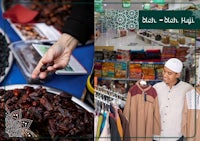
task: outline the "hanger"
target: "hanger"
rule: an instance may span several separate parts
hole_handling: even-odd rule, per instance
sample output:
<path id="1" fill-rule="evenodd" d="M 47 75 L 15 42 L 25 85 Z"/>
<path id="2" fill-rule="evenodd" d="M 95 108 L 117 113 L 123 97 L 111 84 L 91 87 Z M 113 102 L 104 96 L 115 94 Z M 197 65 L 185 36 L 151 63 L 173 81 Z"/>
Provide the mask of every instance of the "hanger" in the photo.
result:
<path id="1" fill-rule="evenodd" d="M 147 85 L 147 82 L 145 80 L 141 79 L 140 81 L 140 85 L 145 86 Z"/>
<path id="2" fill-rule="evenodd" d="M 147 84 L 147 83 L 143 78 L 144 78 L 144 74 L 142 72 L 142 79 L 140 80 L 139 84 L 142 86 L 146 86 Z"/>

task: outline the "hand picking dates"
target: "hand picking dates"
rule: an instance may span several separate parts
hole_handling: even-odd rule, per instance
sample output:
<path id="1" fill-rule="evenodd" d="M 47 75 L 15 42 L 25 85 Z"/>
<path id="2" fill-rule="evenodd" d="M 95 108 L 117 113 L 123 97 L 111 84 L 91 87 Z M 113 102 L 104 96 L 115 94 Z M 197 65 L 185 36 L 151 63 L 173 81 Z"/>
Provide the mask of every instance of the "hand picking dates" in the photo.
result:
<path id="1" fill-rule="evenodd" d="M 40 72 L 42 72 L 46 71 L 49 66 L 53 66 L 54 64 L 54 62 L 50 62 L 50 63 L 45 64 L 41 67 Z"/>

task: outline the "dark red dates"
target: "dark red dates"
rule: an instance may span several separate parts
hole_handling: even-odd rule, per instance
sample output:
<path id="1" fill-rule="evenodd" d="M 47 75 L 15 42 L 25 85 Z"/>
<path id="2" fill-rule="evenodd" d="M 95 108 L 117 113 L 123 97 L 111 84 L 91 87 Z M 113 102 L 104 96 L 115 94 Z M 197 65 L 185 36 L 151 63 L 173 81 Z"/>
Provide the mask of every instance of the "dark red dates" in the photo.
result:
<path id="1" fill-rule="evenodd" d="M 42 72 L 46 71 L 49 66 L 53 66 L 54 64 L 54 62 L 50 62 L 50 63 L 45 64 L 41 67 L 40 72 Z"/>

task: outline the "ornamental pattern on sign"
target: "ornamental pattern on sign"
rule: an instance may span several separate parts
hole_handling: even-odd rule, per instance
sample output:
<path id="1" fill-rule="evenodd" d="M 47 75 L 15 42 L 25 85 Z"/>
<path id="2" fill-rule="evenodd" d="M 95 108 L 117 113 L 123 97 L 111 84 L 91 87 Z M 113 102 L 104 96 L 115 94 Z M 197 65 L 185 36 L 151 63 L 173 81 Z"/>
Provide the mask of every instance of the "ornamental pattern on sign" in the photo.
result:
<path id="1" fill-rule="evenodd" d="M 194 10 L 196 11 L 192 11 L 192 16 L 196 17 L 194 18 L 196 19 L 200 19 L 200 11 L 198 10 Z"/>
<path id="2" fill-rule="evenodd" d="M 132 30 L 133 29 L 139 29 L 139 19 L 138 21 L 139 15 L 139 10 L 106 10 L 105 13 L 106 28 L 117 29 L 121 30 L 128 29 Z"/>
<path id="3" fill-rule="evenodd" d="M 5 122 L 5 131 L 8 135 L 10 137 L 38 137 L 30 130 L 29 129 L 32 123 L 32 120 L 28 119 L 23 119 L 22 116 L 22 110 L 20 109 L 10 112 L 8 108 L 7 107 L 6 105 L 5 108 L 6 113 Z"/>
<path id="4" fill-rule="evenodd" d="M 196 6 L 199 11 L 200 9 L 200 4 L 197 4 Z"/>

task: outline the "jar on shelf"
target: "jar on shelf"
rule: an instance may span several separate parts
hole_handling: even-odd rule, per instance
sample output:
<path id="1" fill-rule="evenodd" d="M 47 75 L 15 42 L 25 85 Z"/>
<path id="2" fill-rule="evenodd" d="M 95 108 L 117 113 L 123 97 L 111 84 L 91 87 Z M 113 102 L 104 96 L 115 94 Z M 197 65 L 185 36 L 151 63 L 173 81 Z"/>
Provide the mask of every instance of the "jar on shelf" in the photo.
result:
<path id="1" fill-rule="evenodd" d="M 157 41 L 161 41 L 162 38 L 160 34 L 156 34 L 158 35 L 155 35 L 155 40 Z"/>
<path id="2" fill-rule="evenodd" d="M 151 31 L 147 30 L 146 32 L 146 36 L 149 37 L 153 36 L 152 35 Z"/>
<path id="3" fill-rule="evenodd" d="M 163 33 L 162 36 L 162 43 L 165 44 L 169 44 L 170 38 L 169 34 L 167 33 Z"/>
<path id="4" fill-rule="evenodd" d="M 195 46 L 195 39 L 193 37 L 190 42 L 191 45 L 194 46 Z"/>
<path id="5" fill-rule="evenodd" d="M 169 40 L 170 46 L 178 46 L 179 44 L 177 35 L 172 35 L 170 38 L 170 42 Z"/>
<path id="6" fill-rule="evenodd" d="M 178 39 L 179 44 L 185 44 L 186 42 L 185 36 L 184 35 L 180 35 L 179 34 Z"/>
<path id="7" fill-rule="evenodd" d="M 156 42 L 157 41 L 161 41 L 162 37 L 161 34 L 162 36 L 162 32 L 159 30 L 156 30 L 154 33 Z"/>

